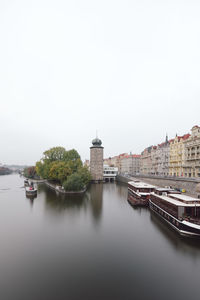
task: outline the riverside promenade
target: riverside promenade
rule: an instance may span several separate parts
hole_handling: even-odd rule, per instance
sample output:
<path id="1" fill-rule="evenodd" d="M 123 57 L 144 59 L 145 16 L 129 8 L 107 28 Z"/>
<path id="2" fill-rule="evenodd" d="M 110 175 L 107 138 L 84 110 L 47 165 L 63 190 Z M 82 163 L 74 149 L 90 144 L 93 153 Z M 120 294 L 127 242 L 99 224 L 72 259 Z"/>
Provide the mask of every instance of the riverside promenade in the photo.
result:
<path id="1" fill-rule="evenodd" d="M 162 187 L 169 186 L 174 187 L 172 188 L 184 189 L 186 190 L 186 194 L 190 195 L 194 197 L 200 197 L 200 178 L 194 178 L 174 177 L 164 177 L 153 175 L 139 175 L 129 176 L 129 177 L 125 175 L 117 175 L 116 181 L 126 183 L 132 180 L 137 179 L 150 184 Z"/>

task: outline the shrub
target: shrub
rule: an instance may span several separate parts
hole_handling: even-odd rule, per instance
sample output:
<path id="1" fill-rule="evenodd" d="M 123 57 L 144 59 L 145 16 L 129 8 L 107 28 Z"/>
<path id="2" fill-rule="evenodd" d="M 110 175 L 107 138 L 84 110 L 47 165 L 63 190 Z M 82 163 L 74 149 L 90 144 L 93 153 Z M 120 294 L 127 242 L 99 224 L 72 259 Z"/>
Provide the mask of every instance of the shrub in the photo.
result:
<path id="1" fill-rule="evenodd" d="M 64 189 L 67 191 L 79 191 L 83 189 L 85 185 L 83 179 L 81 175 L 77 173 L 73 173 L 72 175 L 68 176 L 67 180 L 63 183 Z"/>

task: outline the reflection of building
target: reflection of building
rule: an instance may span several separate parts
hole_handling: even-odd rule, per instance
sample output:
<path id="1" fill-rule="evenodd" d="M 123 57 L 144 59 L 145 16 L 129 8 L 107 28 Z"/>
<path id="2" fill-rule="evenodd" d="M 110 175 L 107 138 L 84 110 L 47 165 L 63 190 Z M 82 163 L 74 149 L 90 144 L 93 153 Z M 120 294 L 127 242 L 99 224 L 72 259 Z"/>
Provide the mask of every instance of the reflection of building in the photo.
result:
<path id="1" fill-rule="evenodd" d="M 93 217 L 96 224 L 100 221 L 102 215 L 103 197 L 103 184 L 92 184 L 90 188 L 90 205 Z"/>
<path id="2" fill-rule="evenodd" d="M 105 181 L 113 181 L 115 180 L 118 173 L 118 168 L 116 167 L 111 167 L 108 165 L 104 165 L 104 172 L 103 176 Z"/>
<path id="3" fill-rule="evenodd" d="M 102 143 L 100 139 L 96 138 L 92 141 L 93 146 L 90 147 L 90 170 L 92 178 L 92 181 L 96 182 L 103 181 L 103 149 L 104 149 L 101 145 Z"/>

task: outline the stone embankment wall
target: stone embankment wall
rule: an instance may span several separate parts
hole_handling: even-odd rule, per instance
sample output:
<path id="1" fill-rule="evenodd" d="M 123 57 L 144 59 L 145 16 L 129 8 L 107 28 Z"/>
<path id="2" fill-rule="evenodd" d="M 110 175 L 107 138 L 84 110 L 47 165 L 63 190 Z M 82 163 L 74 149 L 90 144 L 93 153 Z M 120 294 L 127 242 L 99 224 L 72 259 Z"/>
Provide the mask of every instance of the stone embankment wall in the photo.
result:
<path id="1" fill-rule="evenodd" d="M 162 187 L 169 186 L 176 188 L 184 189 L 186 190 L 186 194 L 196 197 L 200 197 L 200 192 L 197 192 L 196 189 L 198 184 L 200 184 L 200 181 L 195 179 L 174 178 L 167 178 L 148 176 L 150 177 L 144 176 L 146 177 L 140 176 L 128 178 L 120 175 L 117 176 L 117 181 L 121 182 L 126 183 L 129 181 L 136 179 L 154 185 Z"/>
<path id="2" fill-rule="evenodd" d="M 60 193 L 68 195 L 79 195 L 85 193 L 86 189 L 86 186 L 83 190 L 79 191 L 66 191 L 59 186 L 51 183 L 47 181 L 45 181 L 45 184 L 50 188 Z"/>

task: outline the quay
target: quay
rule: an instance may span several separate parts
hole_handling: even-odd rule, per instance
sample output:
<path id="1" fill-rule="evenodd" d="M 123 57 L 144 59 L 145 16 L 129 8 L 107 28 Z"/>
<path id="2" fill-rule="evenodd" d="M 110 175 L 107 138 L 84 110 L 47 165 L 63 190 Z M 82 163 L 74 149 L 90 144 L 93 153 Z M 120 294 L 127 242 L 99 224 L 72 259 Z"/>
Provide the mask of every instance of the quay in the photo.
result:
<path id="1" fill-rule="evenodd" d="M 146 183 L 162 187 L 169 186 L 173 187 L 171 188 L 185 189 L 187 194 L 194 197 L 199 198 L 200 198 L 200 189 L 199 191 L 200 183 L 200 179 L 198 178 L 194 178 L 168 177 L 164 177 L 152 175 L 139 175 L 129 176 L 121 175 L 117 175 L 116 180 L 116 181 L 128 184 L 129 181 L 135 180 L 137 179 Z"/>

